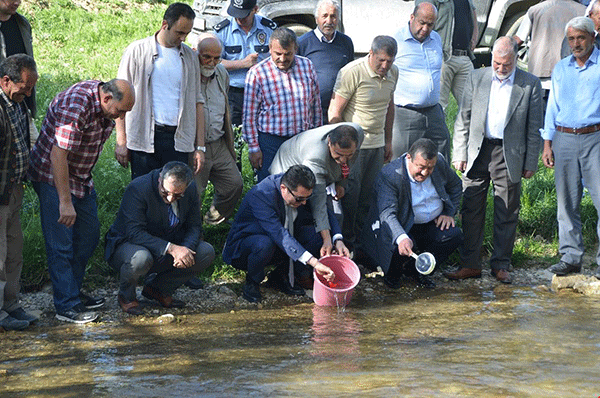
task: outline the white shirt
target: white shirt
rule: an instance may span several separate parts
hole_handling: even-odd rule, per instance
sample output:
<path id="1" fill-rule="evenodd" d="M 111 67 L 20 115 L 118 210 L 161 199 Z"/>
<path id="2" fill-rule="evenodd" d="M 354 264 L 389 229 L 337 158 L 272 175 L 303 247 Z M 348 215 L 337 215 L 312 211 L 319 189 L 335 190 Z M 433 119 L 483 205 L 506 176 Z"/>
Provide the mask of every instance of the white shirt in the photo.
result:
<path id="1" fill-rule="evenodd" d="M 410 182 L 411 194 L 412 208 L 414 216 L 414 224 L 425 224 L 437 218 L 443 212 L 443 203 L 434 186 L 430 177 L 428 177 L 424 182 L 418 182 L 408 173 Z M 404 239 L 409 237 L 407 234 L 401 234 L 396 241 L 397 244 Z M 408 164 L 411 160 L 405 159 L 406 167 L 408 171 Z"/>
<path id="2" fill-rule="evenodd" d="M 321 41 L 325 43 L 332 43 L 334 40 L 336 36 L 337 32 L 337 30 L 335 31 L 331 40 L 328 40 L 319 29 L 318 27 L 314 29 L 315 36 Z"/>
<path id="3" fill-rule="evenodd" d="M 499 139 L 503 139 L 505 124 L 506 126 L 506 118 L 515 75 L 516 67 L 509 77 L 503 81 L 500 81 L 492 71 L 492 80 L 486 122 L 486 130 L 485 134 L 486 138 Z"/>
<path id="4" fill-rule="evenodd" d="M 153 111 L 155 123 L 171 126 L 177 126 L 178 122 L 180 93 L 181 89 L 182 73 L 183 64 L 177 47 L 171 48 L 164 47 L 157 43 L 157 47 L 159 54 L 158 58 L 155 60 L 151 78 L 152 90 Z"/>

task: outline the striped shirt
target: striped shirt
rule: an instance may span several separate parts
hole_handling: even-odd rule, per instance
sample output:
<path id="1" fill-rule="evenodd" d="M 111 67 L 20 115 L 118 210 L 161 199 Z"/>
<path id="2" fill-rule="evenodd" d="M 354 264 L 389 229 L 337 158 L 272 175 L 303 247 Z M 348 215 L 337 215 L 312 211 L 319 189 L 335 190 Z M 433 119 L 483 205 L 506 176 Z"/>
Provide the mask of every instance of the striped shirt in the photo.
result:
<path id="1" fill-rule="evenodd" d="M 40 135 L 32 151 L 29 173 L 31 181 L 45 182 L 54 186 L 50 158 L 51 150 L 54 145 L 69 152 L 68 156 L 69 182 L 71 194 L 79 198 L 84 197 L 94 187 L 91 172 L 97 161 L 105 142 L 109 138 L 115 123 L 112 119 L 105 117 L 101 107 L 99 90 L 102 82 L 90 80 L 77 83 L 65 91 L 58 94 L 51 103 L 42 125 Z"/>
<path id="2" fill-rule="evenodd" d="M 287 71 L 280 71 L 270 57 L 251 68 L 246 76 L 244 97 L 243 116 L 243 136 L 249 147 L 249 152 L 256 152 L 260 150 L 258 142 L 258 132 L 266 133 L 279 136 L 293 136 L 299 133 L 322 125 L 322 114 L 320 97 L 316 74 L 312 62 L 304 57 L 296 56 L 292 65 Z"/>

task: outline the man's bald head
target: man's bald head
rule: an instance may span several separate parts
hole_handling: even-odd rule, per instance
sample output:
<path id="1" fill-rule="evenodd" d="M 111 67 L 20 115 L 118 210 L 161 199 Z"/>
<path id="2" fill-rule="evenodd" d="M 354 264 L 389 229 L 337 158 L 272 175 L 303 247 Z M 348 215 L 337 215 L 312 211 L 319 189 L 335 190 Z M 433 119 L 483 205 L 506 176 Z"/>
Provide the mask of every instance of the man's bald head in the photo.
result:
<path id="1" fill-rule="evenodd" d="M 101 107 L 105 116 L 112 119 L 122 118 L 129 111 L 133 108 L 135 101 L 135 92 L 133 86 L 129 81 L 121 79 L 113 79 L 101 85 L 100 90 L 100 97 Z"/>
<path id="2" fill-rule="evenodd" d="M 429 37 L 437 19 L 437 9 L 432 3 L 424 2 L 417 5 L 410 17 L 409 26 L 412 35 L 418 42 L 424 42 Z"/>
<path id="3" fill-rule="evenodd" d="M 216 67 L 221 61 L 221 54 L 223 50 L 223 45 L 218 37 L 211 33 L 204 33 L 199 38 L 197 46 L 198 57 L 200 62 L 201 72 L 204 77 L 209 77 L 213 75 Z"/>

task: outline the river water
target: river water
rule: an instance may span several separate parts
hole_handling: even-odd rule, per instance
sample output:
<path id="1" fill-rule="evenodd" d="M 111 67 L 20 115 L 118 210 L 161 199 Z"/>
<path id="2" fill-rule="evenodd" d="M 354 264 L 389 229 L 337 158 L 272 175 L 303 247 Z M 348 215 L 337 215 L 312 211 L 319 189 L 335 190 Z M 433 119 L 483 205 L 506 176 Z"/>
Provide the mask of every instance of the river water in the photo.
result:
<path id="1" fill-rule="evenodd" d="M 79 326 L 66 325 L 0 334 L 0 397 L 278 397 L 391 397 L 600 397 L 600 300 L 565 292 L 558 294 L 530 287 L 497 286 L 494 290 L 407 291 L 367 300 L 356 296 L 345 311 L 306 304 L 266 310 L 245 310 L 228 313 L 186 315 L 167 325 L 159 325 L 151 318 L 140 319 L 130 318 L 126 323 Z"/>

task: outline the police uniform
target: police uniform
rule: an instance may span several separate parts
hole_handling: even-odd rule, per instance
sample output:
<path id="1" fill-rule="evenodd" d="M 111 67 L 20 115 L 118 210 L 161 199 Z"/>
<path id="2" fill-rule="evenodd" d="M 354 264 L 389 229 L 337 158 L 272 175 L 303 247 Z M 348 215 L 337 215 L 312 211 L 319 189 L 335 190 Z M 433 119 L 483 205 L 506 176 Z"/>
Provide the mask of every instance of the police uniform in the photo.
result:
<path id="1" fill-rule="evenodd" d="M 226 19 L 214 26 L 217 35 L 224 45 L 222 56 L 223 60 L 240 60 L 253 53 L 258 53 L 258 63 L 269 56 L 269 41 L 271 34 L 276 27 L 275 23 L 269 19 L 261 16 L 255 15 L 254 23 L 248 35 L 240 28 L 235 18 Z M 241 125 L 241 121 L 243 101 L 243 93 L 246 74 L 248 70 L 247 68 L 229 71 L 230 79 L 229 100 L 232 111 L 232 122 L 237 125 Z"/>

